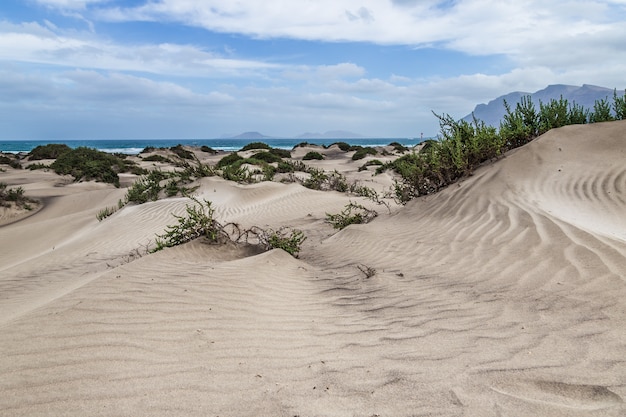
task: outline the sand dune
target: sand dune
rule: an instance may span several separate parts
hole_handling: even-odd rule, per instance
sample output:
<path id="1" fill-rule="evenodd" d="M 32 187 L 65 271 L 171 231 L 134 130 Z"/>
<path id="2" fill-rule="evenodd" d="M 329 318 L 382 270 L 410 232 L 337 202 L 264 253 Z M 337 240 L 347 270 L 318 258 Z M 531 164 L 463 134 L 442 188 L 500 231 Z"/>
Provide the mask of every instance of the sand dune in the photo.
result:
<path id="1" fill-rule="evenodd" d="M 91 183 L 53 187 L 54 176 L 20 180 L 46 202 L 44 208 L 28 218 L 0 227 L 0 353 L 0 409 L 3 415 L 394 416 L 622 416 L 626 414 L 626 168 L 626 122 L 616 122 L 556 129 L 439 193 L 391 210 L 379 209 L 379 217 L 367 225 L 354 225 L 338 232 L 324 222 L 326 212 L 336 213 L 351 200 L 374 204 L 335 192 L 312 191 L 295 184 L 265 183 L 244 186 L 211 177 L 201 180 L 198 195 L 214 202 L 218 219 L 263 227 L 297 226 L 308 236 L 298 260 L 279 250 L 261 253 L 252 246 L 212 245 L 197 241 L 149 255 L 141 250 L 172 221 L 171 213 L 183 214 L 187 199 L 177 198 L 126 207 L 100 223 L 94 216 L 101 207 L 115 204 L 125 191 Z M 337 153 L 331 161 L 343 172 L 356 177 L 359 163 Z"/>

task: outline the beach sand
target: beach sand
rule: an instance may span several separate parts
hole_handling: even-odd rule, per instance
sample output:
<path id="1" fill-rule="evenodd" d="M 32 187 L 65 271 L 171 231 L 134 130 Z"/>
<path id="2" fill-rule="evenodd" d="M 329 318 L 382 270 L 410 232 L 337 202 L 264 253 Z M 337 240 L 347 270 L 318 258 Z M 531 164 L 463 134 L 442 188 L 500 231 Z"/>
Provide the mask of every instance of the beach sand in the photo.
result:
<path id="1" fill-rule="evenodd" d="M 275 182 L 241 185 L 214 177 L 201 179 L 196 194 L 213 202 L 217 218 L 250 227 L 297 227 L 307 235 L 298 260 L 279 249 L 263 253 L 249 246 L 211 245 L 200 240 L 147 255 L 144 248 L 185 210 L 186 198 L 174 198 L 127 206 L 99 223 L 95 213 L 107 206 L 115 206 L 126 190 L 94 182 L 72 183 L 51 172 L 8 169 L 0 174 L 0 181 L 25 188 L 27 195 L 42 200 L 42 208 L 26 218 L 0 218 L 0 350 L 0 415 L 9 416 L 436 416 L 625 416 L 626 398 L 626 121 L 559 128 L 477 170 L 472 176 L 435 194 L 387 209 L 363 198 Z M 390 173 L 372 178 L 371 171 L 357 172 L 363 161 L 351 161 L 350 154 L 328 150 L 328 159 L 310 164 L 337 170 L 382 191 L 394 182 Z M 325 222 L 326 213 L 338 213 L 350 200 L 376 209 L 380 215 L 371 222 L 337 231 Z M 293 157 L 300 158 L 307 149 L 297 149 Z"/>

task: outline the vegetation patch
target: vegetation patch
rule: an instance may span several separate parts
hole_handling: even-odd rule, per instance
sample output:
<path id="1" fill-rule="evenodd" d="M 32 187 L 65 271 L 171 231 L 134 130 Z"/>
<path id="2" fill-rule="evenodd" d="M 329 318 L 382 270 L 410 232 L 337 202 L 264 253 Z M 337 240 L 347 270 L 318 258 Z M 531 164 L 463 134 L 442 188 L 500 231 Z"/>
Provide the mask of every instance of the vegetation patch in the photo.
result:
<path id="1" fill-rule="evenodd" d="M 0 155 L 0 164 L 5 164 L 15 169 L 22 169 L 22 166 L 19 159 L 16 157 L 12 158 L 4 155 Z"/>
<path id="2" fill-rule="evenodd" d="M 285 149 L 273 148 L 269 150 L 270 153 L 280 157 L 281 158 L 290 158 L 291 156 L 291 152 Z"/>
<path id="3" fill-rule="evenodd" d="M 328 147 L 335 145 L 339 147 L 339 149 L 345 152 L 347 152 L 351 150 L 351 145 L 345 142 L 336 142 L 332 144 Z"/>
<path id="4" fill-rule="evenodd" d="M 202 145 L 200 149 L 203 152 L 212 154 L 216 154 L 219 152 L 208 146 L 204 145 Z"/>
<path id="5" fill-rule="evenodd" d="M 45 145 L 40 145 L 34 148 L 29 154 L 29 160 L 55 159 L 56 159 L 62 155 L 71 151 L 71 148 L 65 144 L 47 144 Z"/>
<path id="6" fill-rule="evenodd" d="M 367 162 L 360 167 L 359 167 L 358 171 L 362 171 L 367 170 L 368 167 L 371 166 L 382 166 L 384 165 L 383 162 L 377 159 L 372 160 L 368 161 Z"/>
<path id="7" fill-rule="evenodd" d="M 302 159 L 305 160 L 322 160 L 325 158 L 324 157 L 321 153 L 314 151 L 309 151 L 304 155 Z"/>
<path id="8" fill-rule="evenodd" d="M 245 159 L 239 155 L 235 152 L 232 153 L 224 157 L 218 161 L 217 166 L 217 168 L 221 168 L 226 166 L 231 165 L 235 162 Z"/>
<path id="9" fill-rule="evenodd" d="M 257 153 L 252 156 L 252 159 L 259 161 L 262 161 L 266 163 L 274 163 L 281 162 L 283 158 L 279 156 L 274 153 L 265 151 L 267 152 L 261 152 Z"/>
<path id="10" fill-rule="evenodd" d="M 406 147 L 398 142 L 392 142 L 388 145 L 391 146 L 392 146 L 394 151 L 401 153 L 404 153 L 409 151 L 409 148 Z"/>
<path id="11" fill-rule="evenodd" d="M 341 213 L 335 214 L 330 214 L 326 213 L 326 221 L 332 225 L 336 229 L 340 230 L 352 224 L 360 224 L 367 223 L 373 219 L 378 215 L 376 211 L 368 209 L 362 205 L 350 202 Z"/>
<path id="12" fill-rule="evenodd" d="M 378 153 L 374 148 L 370 147 L 359 147 L 353 155 L 351 160 L 359 160 L 364 158 L 369 155 L 377 155 Z"/>
<path id="13" fill-rule="evenodd" d="M 32 210 L 32 204 L 37 202 L 25 196 L 25 191 L 21 186 L 14 188 L 8 188 L 7 184 L 0 182 L 0 206 L 9 208 L 13 206 L 27 210 Z"/>
<path id="14" fill-rule="evenodd" d="M 154 154 L 143 158 L 143 161 L 150 162 L 172 163 L 172 161 L 168 158 L 164 156 L 158 154 Z"/>
<path id="15" fill-rule="evenodd" d="M 464 120 L 456 121 L 448 115 L 434 115 L 439 119 L 441 132 L 439 139 L 425 141 L 421 151 L 406 154 L 392 162 L 379 167 L 377 173 L 391 168 L 401 176 L 394 186 L 396 199 L 402 204 L 414 198 L 436 192 L 461 178 L 469 175 L 481 164 L 499 157 L 506 151 L 522 146 L 551 129 L 567 125 L 624 119 L 626 112 L 626 95 L 620 97 L 614 90 L 613 105 L 609 104 L 607 100 L 597 100 L 592 110 L 587 110 L 562 98 L 551 100 L 547 103 L 540 102 L 538 111 L 529 96 L 522 97 L 514 109 L 505 101 L 506 113 L 498 129 L 476 119 L 470 122 Z"/>
<path id="16" fill-rule="evenodd" d="M 184 148 L 182 144 L 178 144 L 178 145 L 171 147 L 170 150 L 175 154 L 180 157 L 180 158 L 189 160 L 195 158 L 195 155 L 190 151 Z"/>
<path id="17" fill-rule="evenodd" d="M 242 230 L 236 223 L 221 224 L 215 217 L 215 211 L 210 201 L 206 200 L 202 202 L 192 196 L 193 205 L 186 205 L 186 215 L 182 216 L 174 215 L 178 223 L 167 227 L 163 235 L 157 235 L 155 247 L 152 252 L 179 245 L 202 237 L 211 243 L 223 243 L 227 241 L 232 241 L 236 243 L 254 243 L 268 250 L 275 248 L 285 250 L 296 258 L 299 254 L 302 244 L 306 239 L 302 231 L 296 229 L 282 228 L 278 230 L 268 229 L 263 229 L 256 227 Z"/>
<path id="18" fill-rule="evenodd" d="M 42 163 L 33 163 L 27 166 L 29 167 L 26 167 L 30 170 L 49 169 L 51 165 L 47 165 Z"/>
<path id="19" fill-rule="evenodd" d="M 246 151 L 250 150 L 263 149 L 268 150 L 272 148 L 267 144 L 262 142 L 251 142 L 244 146 L 240 151 Z"/>
<path id="20" fill-rule="evenodd" d="M 79 147 L 62 154 L 49 166 L 58 174 L 62 175 L 69 174 L 77 181 L 82 180 L 94 180 L 113 184 L 119 188 L 118 172 L 142 172 L 134 170 L 139 168 L 134 163 L 126 161 L 117 156 L 86 147 Z"/>

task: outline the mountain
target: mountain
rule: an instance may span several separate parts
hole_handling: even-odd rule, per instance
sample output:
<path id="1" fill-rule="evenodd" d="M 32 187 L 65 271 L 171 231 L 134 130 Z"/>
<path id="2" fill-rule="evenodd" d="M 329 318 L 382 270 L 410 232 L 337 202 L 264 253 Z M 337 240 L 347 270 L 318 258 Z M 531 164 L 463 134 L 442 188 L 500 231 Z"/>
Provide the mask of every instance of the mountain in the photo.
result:
<path id="1" fill-rule="evenodd" d="M 347 131 L 337 130 L 332 131 L 328 131 L 324 133 L 313 133 L 307 132 L 297 136 L 296 139 L 346 139 L 363 138 L 364 136 L 359 134 Z"/>
<path id="2" fill-rule="evenodd" d="M 245 132 L 238 135 L 228 137 L 228 139 L 249 139 L 253 140 L 264 139 L 272 138 L 271 136 L 267 136 L 255 131 L 251 131 L 253 132 Z"/>
<path id="3" fill-rule="evenodd" d="M 491 101 L 487 104 L 480 104 L 475 107 L 474 111 L 463 118 L 463 120 L 472 121 L 472 113 L 476 118 L 485 122 L 486 124 L 498 127 L 502 118 L 506 113 L 504 106 L 504 100 L 514 109 L 516 104 L 524 96 L 530 96 L 537 110 L 539 110 L 539 102 L 547 103 L 552 99 L 558 100 L 561 96 L 571 104 L 573 102 L 587 109 L 593 109 L 595 101 L 606 98 L 611 99 L 613 95 L 614 90 L 607 88 L 585 84 L 581 86 L 576 86 L 557 84 L 559 85 L 551 85 L 546 88 L 533 93 L 519 92 L 513 92 L 499 97 Z"/>

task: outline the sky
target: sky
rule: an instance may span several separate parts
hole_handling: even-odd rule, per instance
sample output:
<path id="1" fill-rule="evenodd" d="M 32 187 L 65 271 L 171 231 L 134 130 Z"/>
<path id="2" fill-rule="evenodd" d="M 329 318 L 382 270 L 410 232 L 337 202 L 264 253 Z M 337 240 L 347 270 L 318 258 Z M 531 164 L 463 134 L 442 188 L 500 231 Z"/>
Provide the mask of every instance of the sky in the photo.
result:
<path id="1" fill-rule="evenodd" d="M 0 7 L 0 139 L 200 139 L 252 131 L 279 137 L 292 137 L 307 132 L 345 130 L 372 137 L 400 138 L 431 137 L 439 132 L 438 120 L 432 112 L 462 118 L 477 105 L 513 91 L 534 92 L 552 84 L 590 84 L 624 91 L 626 83 L 626 0 L 491 0 L 2 0 Z"/>

